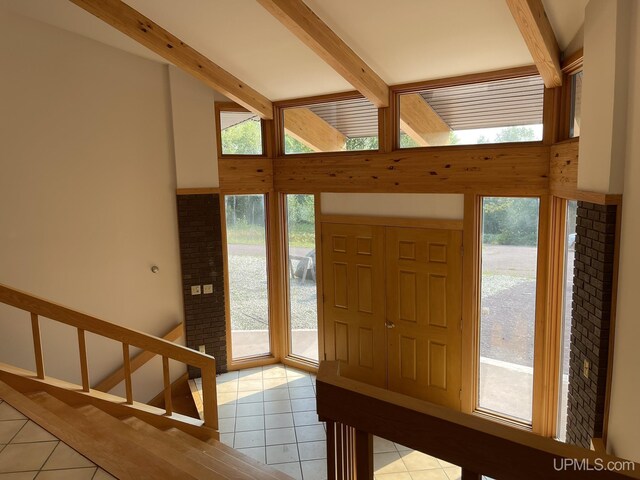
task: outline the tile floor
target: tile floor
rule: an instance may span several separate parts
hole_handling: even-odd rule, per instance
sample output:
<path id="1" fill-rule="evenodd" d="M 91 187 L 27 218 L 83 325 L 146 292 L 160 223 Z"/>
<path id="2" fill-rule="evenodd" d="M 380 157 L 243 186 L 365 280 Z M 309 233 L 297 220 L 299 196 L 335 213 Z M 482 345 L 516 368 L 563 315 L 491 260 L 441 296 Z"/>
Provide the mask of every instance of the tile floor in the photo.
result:
<path id="1" fill-rule="evenodd" d="M 275 365 L 226 373 L 217 377 L 219 419 L 221 441 L 260 461 L 273 466 L 297 479 L 312 480 L 326 480 L 326 434 L 324 424 L 318 421 L 315 408 L 315 376 L 303 371 L 281 365 Z M 374 457 L 375 479 L 380 480 L 460 480 L 460 468 L 381 438 L 374 438 Z M 201 388 L 200 382 L 196 379 L 196 384 Z"/>
<path id="2" fill-rule="evenodd" d="M 105 480 L 115 478 L 100 468 L 17 411 L 5 402 L 0 399 L 0 480 Z"/>

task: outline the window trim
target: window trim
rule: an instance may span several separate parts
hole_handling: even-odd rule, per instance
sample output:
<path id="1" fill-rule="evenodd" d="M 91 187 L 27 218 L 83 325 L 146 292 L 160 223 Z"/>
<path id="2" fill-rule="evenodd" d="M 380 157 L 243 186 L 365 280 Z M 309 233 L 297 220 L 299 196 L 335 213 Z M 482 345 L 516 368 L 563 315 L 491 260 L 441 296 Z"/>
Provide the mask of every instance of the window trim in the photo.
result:
<path id="1" fill-rule="evenodd" d="M 242 112 L 251 113 L 249 110 L 233 102 L 215 102 L 214 106 L 216 129 L 217 154 L 219 159 L 239 159 L 262 158 L 267 157 L 267 148 L 268 144 L 267 137 L 269 133 L 266 122 L 262 118 L 258 117 L 260 121 L 261 128 L 262 154 L 226 154 L 222 152 L 221 124 L 220 117 L 222 112 Z"/>

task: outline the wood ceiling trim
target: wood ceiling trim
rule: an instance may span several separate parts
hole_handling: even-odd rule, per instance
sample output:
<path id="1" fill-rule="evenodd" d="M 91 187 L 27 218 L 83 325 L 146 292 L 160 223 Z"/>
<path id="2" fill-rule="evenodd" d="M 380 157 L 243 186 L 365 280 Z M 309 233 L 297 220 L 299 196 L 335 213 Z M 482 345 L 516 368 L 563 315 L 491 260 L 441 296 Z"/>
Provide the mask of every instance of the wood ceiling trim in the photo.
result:
<path id="1" fill-rule="evenodd" d="M 366 97 L 376 106 L 380 108 L 389 106 L 389 88 L 385 82 L 332 30 L 301 0 L 257 0 L 262 6 L 344 78 Z"/>
<path id="2" fill-rule="evenodd" d="M 266 120 L 273 118 L 273 108 L 270 100 L 231 74 L 139 12 L 120 0 L 70 0 L 71 2 L 100 19 L 198 79 Z"/>
<path id="3" fill-rule="evenodd" d="M 562 70 L 560 64 L 560 50 L 554 33 L 541 0 L 506 0 L 512 14 L 547 88 L 554 88 L 562 85 Z"/>

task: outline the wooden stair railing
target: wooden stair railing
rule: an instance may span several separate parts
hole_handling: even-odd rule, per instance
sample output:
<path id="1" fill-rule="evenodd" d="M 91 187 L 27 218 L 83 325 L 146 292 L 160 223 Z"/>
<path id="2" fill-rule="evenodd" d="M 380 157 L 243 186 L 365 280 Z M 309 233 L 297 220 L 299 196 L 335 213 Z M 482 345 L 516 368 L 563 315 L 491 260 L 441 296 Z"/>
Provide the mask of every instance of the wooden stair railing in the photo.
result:
<path id="1" fill-rule="evenodd" d="M 45 367 L 40 330 L 39 317 L 43 317 L 77 328 L 79 355 L 83 392 L 90 392 L 90 380 L 85 337 L 85 331 L 117 341 L 122 344 L 123 360 L 123 368 L 127 405 L 134 405 L 131 376 L 132 372 L 132 361 L 129 354 L 130 345 L 162 357 L 166 415 L 172 415 L 171 392 L 171 383 L 169 373 L 169 359 L 200 368 L 202 376 L 203 418 L 205 426 L 217 431 L 218 425 L 216 391 L 216 363 L 213 357 L 133 329 L 126 328 L 70 309 L 0 284 L 0 302 L 24 311 L 30 314 L 36 365 L 36 377 L 41 380 L 45 379 Z"/>
<path id="2" fill-rule="evenodd" d="M 599 479 L 625 480 L 640 477 L 640 464 L 610 456 L 602 451 L 594 451 L 566 444 L 474 415 L 463 414 L 443 407 L 340 376 L 338 362 L 321 362 L 316 381 L 317 410 L 320 420 L 327 422 L 327 459 L 329 480 L 373 479 L 373 434 L 462 467 L 462 480 L 480 480 L 483 475 L 498 479 L 546 480 Z"/>

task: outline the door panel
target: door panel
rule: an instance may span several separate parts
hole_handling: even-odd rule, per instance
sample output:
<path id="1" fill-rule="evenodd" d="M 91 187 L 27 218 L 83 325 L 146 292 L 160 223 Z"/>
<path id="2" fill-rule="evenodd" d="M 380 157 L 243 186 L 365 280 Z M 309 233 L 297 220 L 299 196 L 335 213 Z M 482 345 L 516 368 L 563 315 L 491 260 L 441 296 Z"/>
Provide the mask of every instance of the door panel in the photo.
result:
<path id="1" fill-rule="evenodd" d="M 386 231 L 387 319 L 394 328 L 387 328 L 388 342 L 388 389 L 460 410 L 461 342 L 461 232 L 455 231 L 388 227 Z"/>
<path id="2" fill-rule="evenodd" d="M 341 373 L 351 378 L 382 387 L 386 386 L 386 343 L 384 322 L 385 318 L 384 249 L 384 227 L 322 223 L 322 244 L 323 272 L 332 272 L 324 277 L 324 298 L 325 352 L 328 360 L 341 360 Z"/>

